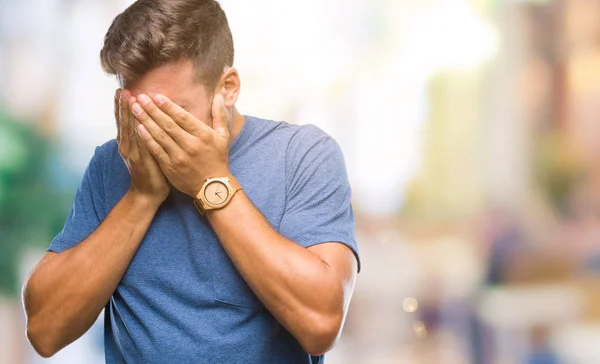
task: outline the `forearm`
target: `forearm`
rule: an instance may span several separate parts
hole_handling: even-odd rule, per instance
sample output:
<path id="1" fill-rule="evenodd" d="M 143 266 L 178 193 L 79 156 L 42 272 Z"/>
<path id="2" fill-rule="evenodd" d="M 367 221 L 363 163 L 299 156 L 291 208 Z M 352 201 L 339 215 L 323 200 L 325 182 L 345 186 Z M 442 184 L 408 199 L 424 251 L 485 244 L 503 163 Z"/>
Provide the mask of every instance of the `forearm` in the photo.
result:
<path id="1" fill-rule="evenodd" d="M 295 336 L 306 349 L 310 344 L 302 342 L 307 338 L 311 341 L 323 333 L 330 336 L 328 328 L 342 325 L 344 306 L 344 287 L 327 263 L 314 253 L 277 233 L 241 190 L 234 197 L 229 205 L 223 210 L 210 211 L 207 215 L 224 248 L 243 277 L 262 302 L 287 330 Z"/>
<path id="2" fill-rule="evenodd" d="M 91 326 L 113 293 L 132 259 L 152 220 L 156 211 L 155 205 L 128 192 L 113 209 L 99 227 L 86 239 L 76 246 L 40 263 L 31 275 L 24 288 L 24 302 L 28 320 L 27 327 L 29 337 L 36 348 L 50 355 L 77 339 Z"/>

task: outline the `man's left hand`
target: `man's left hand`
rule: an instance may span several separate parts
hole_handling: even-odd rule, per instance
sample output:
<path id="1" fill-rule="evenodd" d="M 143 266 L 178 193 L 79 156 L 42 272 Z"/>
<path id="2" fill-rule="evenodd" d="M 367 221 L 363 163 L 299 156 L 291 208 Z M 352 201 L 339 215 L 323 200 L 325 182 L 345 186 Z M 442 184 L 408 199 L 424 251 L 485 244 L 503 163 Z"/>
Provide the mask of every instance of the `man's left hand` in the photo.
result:
<path id="1" fill-rule="evenodd" d="M 216 93 L 212 103 L 212 115 L 213 123 L 212 128 L 198 119 L 163 95 L 157 94 L 151 98 L 143 93 L 137 96 L 138 102 L 132 105 L 132 112 L 141 123 L 139 127 L 140 135 L 159 164 L 164 174 L 175 188 L 195 198 L 207 178 L 226 176 L 230 174 L 228 166 L 230 135 L 228 124 L 228 113 L 223 101 L 222 95 Z"/>

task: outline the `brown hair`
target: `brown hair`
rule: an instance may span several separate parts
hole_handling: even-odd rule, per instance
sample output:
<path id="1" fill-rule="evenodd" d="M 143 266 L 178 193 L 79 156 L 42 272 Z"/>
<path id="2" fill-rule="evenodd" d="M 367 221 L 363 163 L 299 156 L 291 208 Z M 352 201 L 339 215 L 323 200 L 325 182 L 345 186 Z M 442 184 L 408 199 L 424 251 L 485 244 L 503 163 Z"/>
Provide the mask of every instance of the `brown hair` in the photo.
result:
<path id="1" fill-rule="evenodd" d="M 104 45 L 100 53 L 101 65 L 105 72 L 116 75 L 125 84 L 133 81 L 154 68 L 173 61 L 189 60 L 193 62 L 198 75 L 197 80 L 211 88 L 216 85 L 225 68 L 233 65 L 234 53 L 233 40 L 226 16 L 216 0 L 138 0 L 114 19 L 104 38 Z"/>

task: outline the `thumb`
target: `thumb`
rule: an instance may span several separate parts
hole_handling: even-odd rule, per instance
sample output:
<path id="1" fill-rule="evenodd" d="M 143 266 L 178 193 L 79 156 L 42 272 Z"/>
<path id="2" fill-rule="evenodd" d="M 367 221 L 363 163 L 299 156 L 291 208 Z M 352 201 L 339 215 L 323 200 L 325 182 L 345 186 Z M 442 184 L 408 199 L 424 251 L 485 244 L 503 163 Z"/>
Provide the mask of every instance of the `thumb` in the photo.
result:
<path id="1" fill-rule="evenodd" d="M 224 104 L 224 100 L 222 94 L 216 94 L 213 100 L 212 109 L 213 125 L 213 129 L 222 136 L 229 141 L 230 136 L 228 124 L 229 122 L 229 118 L 227 109 Z"/>

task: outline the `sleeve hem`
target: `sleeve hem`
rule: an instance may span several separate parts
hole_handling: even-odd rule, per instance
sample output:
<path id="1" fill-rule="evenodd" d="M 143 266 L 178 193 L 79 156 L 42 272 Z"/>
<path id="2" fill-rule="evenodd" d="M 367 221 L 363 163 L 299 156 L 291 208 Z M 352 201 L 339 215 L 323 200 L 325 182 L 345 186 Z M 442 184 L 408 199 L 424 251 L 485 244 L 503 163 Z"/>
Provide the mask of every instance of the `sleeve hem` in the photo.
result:
<path id="1" fill-rule="evenodd" d="M 63 242 L 53 241 L 50 245 L 46 250 L 46 252 L 52 252 L 59 253 L 59 254 L 69 249 L 68 244 L 67 244 Z"/>
<path id="2" fill-rule="evenodd" d="M 342 244 L 350 248 L 354 255 L 356 259 L 357 263 L 357 273 L 360 273 L 361 269 L 361 262 L 358 251 L 356 247 L 356 243 L 353 239 L 346 237 L 341 237 L 321 238 L 317 239 L 309 236 L 296 239 L 290 239 L 297 243 L 305 248 L 321 244 L 330 242 Z"/>

